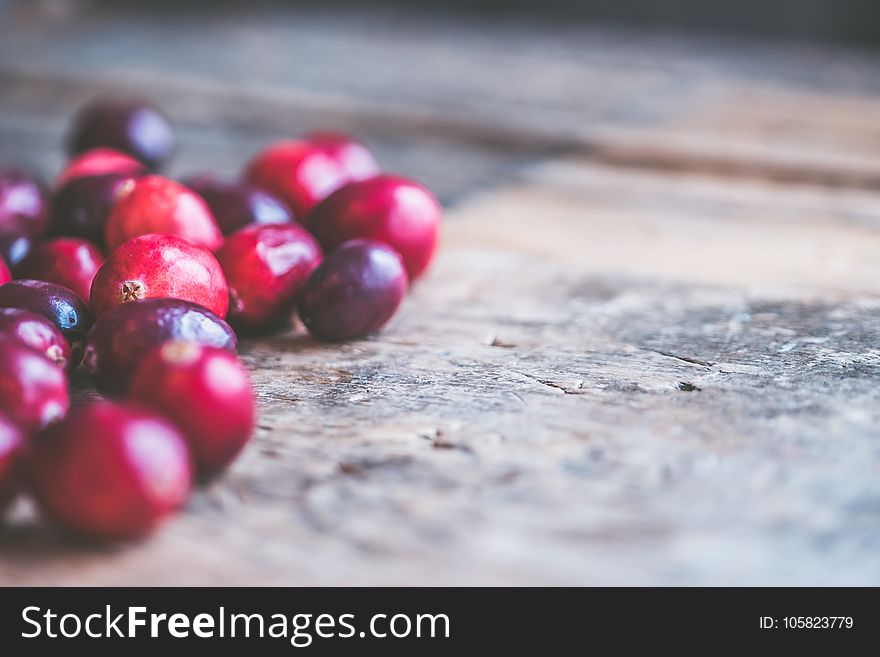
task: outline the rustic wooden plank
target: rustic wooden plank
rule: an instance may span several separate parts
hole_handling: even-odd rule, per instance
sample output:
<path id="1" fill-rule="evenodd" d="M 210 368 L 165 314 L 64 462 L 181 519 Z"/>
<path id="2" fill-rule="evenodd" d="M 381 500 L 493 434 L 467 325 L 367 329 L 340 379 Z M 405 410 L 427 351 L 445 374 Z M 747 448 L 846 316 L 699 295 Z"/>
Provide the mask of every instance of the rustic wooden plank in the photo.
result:
<path id="1" fill-rule="evenodd" d="M 417 287 L 399 319 L 380 337 L 339 347 L 317 344 L 300 332 L 242 345 L 260 394 L 261 427 L 255 442 L 225 478 L 195 496 L 187 511 L 150 542 L 111 549 L 72 545 L 30 521 L 27 508 L 19 508 L 15 530 L 0 535 L 0 582 L 15 584 L 879 584 L 877 541 L 880 457 L 876 416 L 880 375 L 880 301 L 865 293 L 865 262 L 851 262 L 852 287 L 842 273 L 820 297 L 814 280 L 790 281 L 786 264 L 764 284 L 766 262 L 755 276 L 728 277 L 724 270 L 755 268 L 755 256 L 733 240 L 711 245 L 713 257 L 680 268 L 656 264 L 682 257 L 671 241 L 637 229 L 654 208 L 667 207 L 653 217 L 687 243 L 699 214 L 706 224 L 742 224 L 762 236 L 775 224 L 785 236 L 794 232 L 798 207 L 808 228 L 835 224 L 855 253 L 868 234 L 849 229 L 851 208 L 871 205 L 857 193 L 835 210 L 840 189 L 741 189 L 667 174 L 659 181 L 566 161 L 526 176 L 523 188 L 503 189 L 463 205 L 448 222 L 444 250 L 431 276 Z M 657 252 L 644 268 L 630 252 L 636 240 Z M 603 248 L 627 264 L 616 271 L 594 260 Z M 628 222 L 610 238 L 602 229 Z"/>
<path id="2" fill-rule="evenodd" d="M 224 129 L 258 126 L 278 137 L 317 124 L 388 138 L 451 140 L 467 151 L 475 144 L 512 147 L 537 154 L 574 148 L 604 162 L 704 170 L 874 188 L 880 179 L 875 156 L 880 140 L 880 78 L 877 53 L 788 44 L 775 45 L 735 38 L 680 38 L 640 32 L 604 32 L 579 23 L 566 26 L 500 18 L 487 23 L 440 14 L 291 7 L 248 7 L 247 11 L 169 13 L 145 7 L 82 3 L 83 11 L 44 15 L 34 3 L 15 3 L 0 31 L 0 65 L 7 73 L 46 81 L 41 93 L 5 94 L 4 102 L 33 112 L 35 99 L 54 100 L 66 113 L 72 102 L 102 88 L 133 88 L 156 96 L 180 121 L 203 127 L 207 118 Z"/>
<path id="3" fill-rule="evenodd" d="M 599 273 L 658 277 L 674 281 L 727 285 L 804 294 L 877 293 L 880 277 L 880 193 L 755 180 L 686 172 L 623 169 L 575 160 L 551 162 L 532 170 L 521 184 L 475 198 L 458 213 L 455 235 L 459 245 L 470 247 L 486 246 L 537 255 Z"/>

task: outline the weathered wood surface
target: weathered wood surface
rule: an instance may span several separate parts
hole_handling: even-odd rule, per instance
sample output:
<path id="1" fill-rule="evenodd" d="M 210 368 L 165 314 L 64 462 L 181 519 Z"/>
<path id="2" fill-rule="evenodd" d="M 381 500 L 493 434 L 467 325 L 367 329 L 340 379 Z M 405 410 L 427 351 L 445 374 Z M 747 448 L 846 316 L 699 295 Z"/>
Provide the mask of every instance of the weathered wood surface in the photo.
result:
<path id="1" fill-rule="evenodd" d="M 21 8 L 15 31 L 0 39 L 0 75 L 9 91 L 0 101 L 4 159 L 23 158 L 48 172 L 61 158 L 56 146 L 71 102 L 107 85 L 147 86 L 179 120 L 185 145 L 178 171 L 213 165 L 229 170 L 267 139 L 321 123 L 363 130 L 389 166 L 413 172 L 439 188 L 451 205 L 441 257 L 382 336 L 340 347 L 317 344 L 300 332 L 242 345 L 258 389 L 262 421 L 255 442 L 226 477 L 196 495 L 185 512 L 154 538 L 140 545 L 108 548 L 70 543 L 33 521 L 25 504 L 0 537 L 0 583 L 26 584 L 880 584 L 880 389 L 880 261 L 880 194 L 869 187 L 879 171 L 880 75 L 873 55 L 801 50 L 795 62 L 780 48 L 636 40 L 569 29 L 429 23 L 404 15 L 405 30 L 359 15 L 289 14 L 299 20 L 218 19 L 197 31 L 183 18 L 171 31 L 145 18 L 135 26 L 104 10 L 92 21 L 27 21 Z M 182 37 L 235 39 L 236 48 L 179 66 Z M 322 75 L 283 62 L 310 57 Z M 358 56 L 325 56 L 327 41 Z M 413 74 L 434 61 L 433 85 Z M 240 70 L 264 79 L 243 82 Z"/>

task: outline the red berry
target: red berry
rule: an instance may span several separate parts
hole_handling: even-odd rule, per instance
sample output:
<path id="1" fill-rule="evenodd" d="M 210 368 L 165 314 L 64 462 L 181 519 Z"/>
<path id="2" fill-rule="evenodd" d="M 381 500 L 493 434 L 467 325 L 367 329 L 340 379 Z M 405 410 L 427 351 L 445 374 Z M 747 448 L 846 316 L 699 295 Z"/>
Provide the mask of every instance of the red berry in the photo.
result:
<path id="1" fill-rule="evenodd" d="M 384 243 L 368 240 L 353 240 L 344 244 L 328 255 L 311 276 L 300 298 L 299 305 L 300 316 L 309 331 L 317 337 L 326 340 L 342 340 L 360 337 L 379 329 L 396 313 L 407 291 L 408 281 L 405 267 L 398 253 Z"/>
<path id="2" fill-rule="evenodd" d="M 219 228 L 204 200 L 195 193 L 173 180 L 155 175 L 128 182 L 120 192 L 107 220 L 105 228 L 105 243 L 111 251 L 130 239 L 146 234 L 159 233 L 178 235 L 213 251 L 222 244 L 223 238 Z"/>
<path id="3" fill-rule="evenodd" d="M 53 198 L 52 207 L 52 221 L 51 232 L 56 235 L 78 237 L 87 239 L 99 245 L 104 245 L 107 219 L 119 195 L 131 178 L 122 174 L 107 174 L 74 178 L 59 188 Z"/>
<path id="4" fill-rule="evenodd" d="M 369 238 L 387 243 L 401 254 L 411 280 L 422 274 L 430 263 L 436 249 L 442 216 L 442 208 L 432 193 L 422 185 L 398 176 L 382 175 L 367 180 L 351 183 L 340 189 L 319 204 L 306 220 L 306 226 L 318 239 L 326 252 L 349 240 L 359 238 Z"/>
<path id="5" fill-rule="evenodd" d="M 248 180 L 276 195 L 287 203 L 297 217 L 304 217 L 318 202 L 337 189 L 347 183 L 375 173 L 375 171 L 366 172 L 360 161 L 353 169 L 351 161 L 340 155 L 342 149 L 335 143 L 313 142 L 302 140 L 276 142 L 258 154 L 249 164 L 245 174 Z"/>
<path id="6" fill-rule="evenodd" d="M 10 272 L 3 259 L 0 257 L 0 286 L 12 280 Z"/>
<path id="7" fill-rule="evenodd" d="M 209 474 L 219 471 L 231 463 L 248 441 L 253 429 L 255 414 L 255 401 L 248 374 L 235 355 L 227 351 L 190 342 L 168 342 L 142 360 L 131 380 L 130 394 L 133 401 L 152 408 L 172 420 L 182 431 L 186 437 L 195 462 L 203 473 Z"/>
<path id="8" fill-rule="evenodd" d="M 90 300 L 92 310 L 97 317 L 117 305 L 148 298 L 172 298 L 185 300 L 200 304 L 222 317 L 226 315 L 229 303 L 228 287 L 220 265 L 212 253 L 181 237 L 165 234 L 151 234 L 134 238 L 116 249 L 106 260 L 96 275 L 92 284 Z"/>
<path id="9" fill-rule="evenodd" d="M 18 464 L 22 450 L 23 436 L 19 428 L 15 425 L 4 415 L 0 413 L 0 514 L 4 511 L 16 491 L 18 482 Z"/>
<path id="10" fill-rule="evenodd" d="M 69 161 L 60 175 L 56 183 L 56 188 L 62 187 L 74 179 L 112 174 L 121 175 L 127 177 L 136 177 L 146 173 L 146 167 L 139 161 L 124 153 L 108 148 L 96 148 L 85 152 Z"/>
<path id="11" fill-rule="evenodd" d="M 69 530 L 92 537 L 107 539 L 123 539 L 139 537 L 148 533 L 185 502 L 191 487 L 191 466 L 185 440 L 177 428 L 151 411 L 109 402 L 99 402 L 74 408 L 67 418 L 35 439 L 28 460 L 31 487 L 40 506 L 48 517 Z"/>
<path id="12" fill-rule="evenodd" d="M 348 173 L 351 180 L 363 180 L 378 175 L 381 171 L 381 167 L 372 153 L 366 146 L 345 134 L 322 131 L 317 131 L 308 134 L 305 138 L 308 142 L 324 147 L 328 152 L 342 167 Z"/>
<path id="13" fill-rule="evenodd" d="M 126 392 L 132 372 L 146 353 L 170 340 L 183 340 L 220 348 L 235 352 L 237 338 L 227 323 L 202 306 L 175 299 L 150 299 L 116 306 L 98 320 L 90 333 L 83 362 L 92 375 L 99 390 L 110 395 Z"/>
<path id="14" fill-rule="evenodd" d="M 15 280 L 0 287 L 0 308 L 19 308 L 31 311 L 46 318 L 56 326 L 66 338 L 71 348 L 71 369 L 80 362 L 83 344 L 92 322 L 91 314 L 80 297 L 67 288 L 53 283 L 33 280 Z"/>
<path id="15" fill-rule="evenodd" d="M 208 174 L 185 180 L 185 184 L 204 199 L 223 233 L 227 235 L 245 226 L 252 224 L 275 224 L 292 222 L 293 218 L 291 211 L 282 201 L 263 190 L 245 182 L 224 180 Z"/>
<path id="16" fill-rule="evenodd" d="M 62 418 L 69 408 L 69 401 L 66 376 L 63 370 L 38 352 L 22 345 L 15 338 L 0 335 L 0 411 L 27 433 L 33 433 Z"/>
<path id="17" fill-rule="evenodd" d="M 88 302 L 92 281 L 103 261 L 103 255 L 95 245 L 83 239 L 62 237 L 39 243 L 33 247 L 29 255 L 16 269 L 16 274 L 22 278 L 41 280 L 64 286 L 76 293 L 82 299 Z"/>
<path id="18" fill-rule="evenodd" d="M 0 336 L 6 336 L 42 354 L 47 358 L 62 368 L 67 368 L 72 364 L 70 356 L 70 348 L 65 338 L 54 324 L 44 317 L 30 311 L 16 308 L 0 308 Z"/>
<path id="19" fill-rule="evenodd" d="M 156 108 L 142 99 L 126 97 L 106 97 L 96 99 L 80 111 L 75 119 L 68 140 L 68 151 L 72 156 L 97 148 L 108 148 L 131 155 L 152 169 L 157 169 L 167 163 L 174 151 L 175 141 L 171 125 L 166 117 Z"/>
<path id="20" fill-rule="evenodd" d="M 251 225 L 229 236 L 217 256 L 229 283 L 230 305 L 230 320 L 235 326 L 250 330 L 271 329 L 290 317 L 298 294 L 303 288 L 309 276 L 321 260 L 321 249 L 313 237 L 300 226 L 293 224 L 280 225 Z"/>

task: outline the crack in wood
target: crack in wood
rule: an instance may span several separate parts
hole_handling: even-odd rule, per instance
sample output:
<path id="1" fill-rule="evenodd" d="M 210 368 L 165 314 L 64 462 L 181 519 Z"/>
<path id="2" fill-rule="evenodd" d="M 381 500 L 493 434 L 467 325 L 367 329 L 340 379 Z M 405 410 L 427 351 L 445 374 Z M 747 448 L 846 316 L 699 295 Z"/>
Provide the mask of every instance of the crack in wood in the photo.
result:
<path id="1" fill-rule="evenodd" d="M 657 349 L 640 346 L 636 345 L 638 349 L 654 353 L 690 364 L 696 365 L 710 369 L 714 367 L 714 363 L 687 356 L 684 356 L 670 352 Z"/>

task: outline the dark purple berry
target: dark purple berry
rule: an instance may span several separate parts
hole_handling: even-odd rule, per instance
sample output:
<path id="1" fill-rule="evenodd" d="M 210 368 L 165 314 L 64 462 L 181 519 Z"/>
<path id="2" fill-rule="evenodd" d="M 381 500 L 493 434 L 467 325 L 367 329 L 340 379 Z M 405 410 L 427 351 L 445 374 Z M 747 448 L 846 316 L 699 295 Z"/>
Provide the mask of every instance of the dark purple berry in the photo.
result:
<path id="1" fill-rule="evenodd" d="M 25 233 L 7 232 L 0 231 L 0 256 L 6 263 L 11 268 L 17 267 L 29 254 L 33 245 L 33 238 Z"/>
<path id="2" fill-rule="evenodd" d="M 126 391 L 133 371 L 145 355 L 169 340 L 185 340 L 234 352 L 237 342 L 235 334 L 226 322 L 204 307 L 190 302 L 174 299 L 147 299 L 123 304 L 109 310 L 98 320 L 89 334 L 84 361 L 100 391 L 112 394 L 120 394 Z"/>
<path id="3" fill-rule="evenodd" d="M 9 235 L 26 235 L 32 238 L 40 238 L 48 232 L 48 197 L 44 186 L 38 179 L 24 172 L 8 168 L 0 168 L 0 234 Z"/>
<path id="4" fill-rule="evenodd" d="M 184 180 L 184 184 L 201 196 L 208 205 L 224 235 L 232 233 L 245 226 L 252 224 L 271 224 L 288 223 L 293 221 L 292 213 L 283 201 L 263 190 L 246 182 L 222 179 L 209 174 L 205 174 Z"/>
<path id="5" fill-rule="evenodd" d="M 60 187 L 53 198 L 52 207 L 52 222 L 51 229 L 54 235 L 80 237 L 101 245 L 104 241 L 105 227 L 107 219 L 120 192 L 131 178 L 127 175 L 110 173 L 101 175 L 73 178 Z"/>
<path id="6" fill-rule="evenodd" d="M 18 170 L 0 167 L 0 256 L 11 269 L 17 266 L 30 250 L 33 241 L 43 237 L 48 229 L 48 196 L 41 182 L 32 176 Z"/>
<path id="7" fill-rule="evenodd" d="M 141 99 L 126 97 L 106 97 L 97 99 L 82 109 L 75 119 L 68 143 L 68 151 L 71 156 L 96 148 L 109 148 L 131 155 L 153 169 L 161 168 L 172 156 L 175 146 L 173 131 L 168 119 L 155 107 Z"/>
<path id="8" fill-rule="evenodd" d="M 346 242 L 330 253 L 312 274 L 299 300 L 300 317 L 310 332 L 320 339 L 332 341 L 361 337 L 382 327 L 397 311 L 407 291 L 408 281 L 406 270 L 400 255 L 385 244 L 376 241 L 359 239 Z"/>

